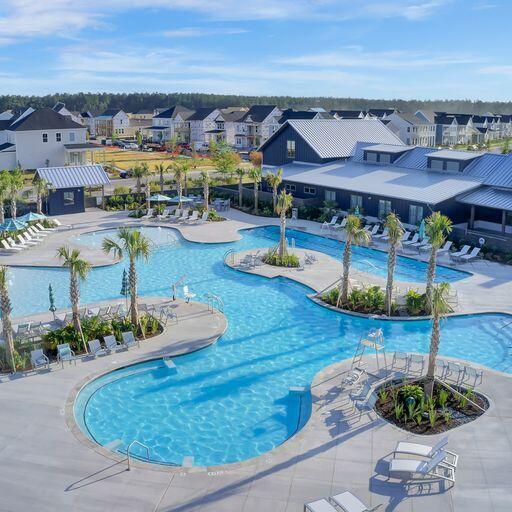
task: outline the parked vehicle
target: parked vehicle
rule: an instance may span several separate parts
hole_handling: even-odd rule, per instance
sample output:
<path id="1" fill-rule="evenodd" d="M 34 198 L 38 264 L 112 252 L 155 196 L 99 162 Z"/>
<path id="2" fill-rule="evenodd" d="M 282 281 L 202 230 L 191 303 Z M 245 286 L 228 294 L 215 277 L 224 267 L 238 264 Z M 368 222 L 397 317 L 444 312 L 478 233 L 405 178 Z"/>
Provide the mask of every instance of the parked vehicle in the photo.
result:
<path id="1" fill-rule="evenodd" d="M 139 146 L 134 142 L 129 142 L 124 144 L 124 149 L 134 150 L 138 150 L 139 148 Z"/>

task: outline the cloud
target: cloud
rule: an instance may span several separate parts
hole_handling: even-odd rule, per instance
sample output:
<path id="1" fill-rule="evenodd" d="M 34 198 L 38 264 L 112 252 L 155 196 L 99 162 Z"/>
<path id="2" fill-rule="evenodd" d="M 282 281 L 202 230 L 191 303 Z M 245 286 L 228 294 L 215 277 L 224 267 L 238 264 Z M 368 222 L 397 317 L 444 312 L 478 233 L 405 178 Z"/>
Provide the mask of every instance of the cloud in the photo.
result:
<path id="1" fill-rule="evenodd" d="M 507 77 L 512 77 L 512 65 L 498 65 L 494 66 L 489 66 L 481 68 L 477 71 L 481 74 L 486 74 L 499 75 Z"/>
<path id="2" fill-rule="evenodd" d="M 162 35 L 173 38 L 191 38 L 213 36 L 224 35 L 228 35 L 243 34 L 249 32 L 245 29 L 241 28 L 214 28 L 192 27 L 180 28 L 182 29 L 169 30 L 162 32 Z"/>
<path id="3" fill-rule="evenodd" d="M 374 2 L 370 3 L 361 9 L 361 14 L 371 15 L 381 17 L 402 17 L 412 21 L 422 20 L 429 17 L 436 11 L 451 2 L 451 0 L 434 0 L 421 2 L 417 1 L 409 1 L 388 1 Z"/>

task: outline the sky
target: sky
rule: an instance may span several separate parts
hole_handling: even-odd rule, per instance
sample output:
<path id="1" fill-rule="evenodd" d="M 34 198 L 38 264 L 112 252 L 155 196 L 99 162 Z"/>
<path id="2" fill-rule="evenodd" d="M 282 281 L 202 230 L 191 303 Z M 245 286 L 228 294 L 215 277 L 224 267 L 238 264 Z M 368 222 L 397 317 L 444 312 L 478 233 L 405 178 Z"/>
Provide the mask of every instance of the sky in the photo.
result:
<path id="1" fill-rule="evenodd" d="M 509 100 L 512 83 L 511 38 L 512 0 L 506 0 L 82 0 L 0 0 L 0 94 L 44 94 L 62 92 L 198 92 L 228 94 L 358 97 L 386 99 L 454 99 Z"/>

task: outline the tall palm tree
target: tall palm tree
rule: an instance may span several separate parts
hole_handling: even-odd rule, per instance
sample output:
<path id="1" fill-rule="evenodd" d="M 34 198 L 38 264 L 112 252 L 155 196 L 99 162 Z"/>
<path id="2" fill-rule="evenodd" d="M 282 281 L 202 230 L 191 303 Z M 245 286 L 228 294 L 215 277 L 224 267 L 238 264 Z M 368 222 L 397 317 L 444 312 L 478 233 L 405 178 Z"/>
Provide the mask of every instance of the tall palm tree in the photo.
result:
<path id="1" fill-rule="evenodd" d="M 429 243 L 431 247 L 427 273 L 426 291 L 425 298 L 427 311 L 430 312 L 430 305 L 432 297 L 432 291 L 434 283 L 436 269 L 437 255 L 437 251 L 444 243 L 447 236 L 452 232 L 452 223 L 450 218 L 438 212 L 434 212 L 426 219 L 425 226 L 425 233 L 429 238 Z"/>
<path id="2" fill-rule="evenodd" d="M 67 246 L 62 246 L 57 250 L 57 254 L 63 263 L 63 267 L 69 268 L 70 272 L 70 298 L 72 309 L 73 324 L 76 331 L 82 340 L 85 352 L 87 352 L 87 347 L 81 325 L 79 314 L 79 305 L 80 299 L 79 280 L 85 280 L 90 269 L 90 263 L 80 257 L 80 251 L 77 249 L 71 249 Z"/>
<path id="3" fill-rule="evenodd" d="M 146 178 L 145 187 L 146 204 L 146 208 L 149 212 L 149 210 L 151 206 L 150 202 L 151 190 L 150 184 L 151 172 L 147 163 L 144 162 L 141 166 L 142 172 L 142 176 Z"/>
<path id="4" fill-rule="evenodd" d="M 282 259 L 286 254 L 286 215 L 289 209 L 292 207 L 293 197 L 292 195 L 286 192 L 286 190 L 282 190 L 279 197 L 276 207 L 276 211 L 280 217 L 280 237 L 278 253 L 279 259 L 283 260 Z"/>
<path id="5" fill-rule="evenodd" d="M 387 271 L 386 297 L 386 301 L 385 305 L 388 316 L 391 316 L 392 297 L 394 281 L 394 273 L 396 262 L 397 251 L 401 245 L 401 241 L 405 231 L 401 221 L 395 213 L 391 212 L 388 215 L 385 222 L 385 226 L 388 230 L 388 246 L 389 244 Z"/>
<path id="6" fill-rule="evenodd" d="M 211 178 L 208 172 L 209 171 L 201 171 L 200 176 L 201 181 L 203 188 L 204 206 L 204 208 L 207 212 L 209 209 L 209 193 Z"/>
<path id="7" fill-rule="evenodd" d="M 337 305 L 338 308 L 341 302 L 346 302 L 348 298 L 349 279 L 349 275 L 351 260 L 351 252 L 352 244 L 360 245 L 369 243 L 371 237 L 368 231 L 363 229 L 361 226 L 361 220 L 358 216 L 352 215 L 347 216 L 347 222 L 345 228 L 346 233 L 345 246 L 343 256 L 343 272 L 341 284 L 341 291 L 338 296 Z"/>
<path id="8" fill-rule="evenodd" d="M 8 291 L 8 267 L 2 265 L 0 268 L 0 308 L 2 315 L 3 338 L 4 338 L 7 362 L 11 367 L 13 371 L 16 371 L 14 356 L 14 344 L 11 317 L 12 307 Z"/>
<path id="9" fill-rule="evenodd" d="M 125 253 L 128 257 L 129 261 L 129 275 L 130 297 L 131 301 L 130 306 L 130 315 L 132 325 L 136 328 L 138 324 L 137 289 L 137 281 L 136 260 L 142 258 L 147 261 L 149 257 L 151 244 L 150 240 L 139 231 L 127 229 L 123 227 L 118 229 L 117 240 L 110 238 L 105 238 L 102 245 L 103 251 L 107 254 L 112 253 L 117 257 L 122 258 Z"/>
<path id="10" fill-rule="evenodd" d="M 278 190 L 279 186 L 282 182 L 282 173 L 283 173 L 282 169 L 278 169 L 276 173 L 269 173 L 264 177 L 270 187 L 272 188 L 273 200 L 273 212 L 276 213 Z"/>
<path id="11" fill-rule="evenodd" d="M 253 167 L 249 172 L 249 177 L 253 180 L 254 186 L 254 214 L 257 215 L 258 213 L 258 201 L 259 183 L 261 183 L 262 177 L 261 169 L 258 167 Z"/>
<path id="12" fill-rule="evenodd" d="M 188 197 L 188 174 L 190 170 L 189 160 L 183 160 L 181 163 L 183 173 L 184 191 L 184 195 Z"/>
<path id="13" fill-rule="evenodd" d="M 235 172 L 238 177 L 238 203 L 239 207 L 242 207 L 243 199 L 243 179 L 246 173 L 244 169 L 240 167 L 238 167 Z"/>
<path id="14" fill-rule="evenodd" d="M 11 217 L 16 220 L 17 208 L 17 200 L 22 189 L 24 185 L 24 179 L 22 170 L 18 167 L 9 174 L 9 178 L 7 186 L 7 194 L 10 199 L 11 211 Z"/>
<path id="15" fill-rule="evenodd" d="M 36 195 L 36 206 L 38 214 L 42 214 L 43 199 L 48 196 L 49 192 L 49 184 L 46 180 L 38 177 L 34 181 L 34 188 Z"/>
<path id="16" fill-rule="evenodd" d="M 141 180 L 144 176 L 144 170 L 142 166 L 138 165 L 137 165 L 133 168 L 133 172 L 132 174 L 135 179 L 136 177 L 136 191 L 138 198 L 139 202 L 140 201 L 141 195 L 141 191 L 142 187 L 141 184 Z"/>
<path id="17" fill-rule="evenodd" d="M 10 174 L 8 170 L 4 169 L 0 174 L 0 223 L 4 223 L 5 219 L 5 215 L 4 204 L 5 200 L 8 198 L 8 190 L 9 186 Z"/>
<path id="18" fill-rule="evenodd" d="M 164 184 L 165 186 L 164 179 L 164 175 L 166 168 L 164 164 L 160 163 L 156 165 L 156 170 L 159 174 L 159 179 L 160 191 L 163 195 L 164 189 Z"/>
<path id="19" fill-rule="evenodd" d="M 174 180 L 176 184 L 178 198 L 180 199 L 178 206 L 181 208 L 181 199 L 183 192 L 183 186 L 184 172 L 183 167 L 180 162 L 173 162 L 170 166 L 171 170 L 172 169 Z"/>
<path id="20" fill-rule="evenodd" d="M 442 318 L 452 311 L 448 301 L 448 294 L 451 286 L 446 282 L 442 282 L 432 288 L 431 295 L 431 303 L 432 325 L 427 376 L 427 384 L 425 388 L 426 395 L 431 397 L 433 393 L 435 363 L 439 348 L 440 342 L 440 323 Z"/>

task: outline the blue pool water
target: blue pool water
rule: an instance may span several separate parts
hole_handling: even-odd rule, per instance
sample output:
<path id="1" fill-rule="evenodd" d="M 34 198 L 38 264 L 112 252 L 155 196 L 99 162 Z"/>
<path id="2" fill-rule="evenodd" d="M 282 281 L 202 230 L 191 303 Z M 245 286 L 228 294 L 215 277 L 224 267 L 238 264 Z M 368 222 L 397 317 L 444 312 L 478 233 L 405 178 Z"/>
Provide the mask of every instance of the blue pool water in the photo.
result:
<path id="1" fill-rule="evenodd" d="M 184 456 L 193 456 L 197 465 L 215 465 L 244 460 L 267 452 L 293 435 L 307 417 L 308 404 L 289 394 L 290 386 L 307 385 L 319 370 L 330 364 L 352 356 L 360 334 L 374 327 L 383 327 L 387 350 L 428 351 L 430 326 L 428 321 L 380 321 L 339 314 L 317 305 L 307 298 L 308 288 L 286 279 L 268 279 L 231 270 L 223 264 L 222 257 L 227 249 L 242 250 L 276 243 L 277 230 L 264 228 L 243 232 L 243 239 L 233 244 L 195 244 L 186 242 L 173 232 L 148 227 L 145 231 L 157 241 L 149 263 L 140 265 L 140 294 L 169 296 L 171 283 L 184 274 L 192 291 L 199 294 L 211 292 L 222 297 L 229 324 L 227 332 L 214 346 L 176 359 L 177 373 L 171 374 L 160 360 L 150 361 L 113 372 L 92 382 L 82 390 L 75 405 L 75 416 L 83 431 L 100 444 L 108 444 L 119 439 L 122 443 L 116 448 L 121 451 L 135 438 L 150 447 L 151 461 L 168 464 L 181 464 Z M 442 327 L 441 354 L 467 359 L 504 371 L 511 371 L 512 330 L 502 328 L 509 319 L 506 315 L 493 314 L 449 318 Z M 13 269 L 12 297 L 16 311 L 32 312 L 47 309 L 47 284 L 53 282 L 60 306 L 66 305 L 67 273 L 61 269 Z M 83 301 L 88 302 L 120 296 L 122 265 L 93 269 L 82 290 Z M 333 252 L 336 246 L 307 236 L 303 239 L 296 233 L 296 244 Z M 422 265 L 401 260 L 399 266 L 418 273 Z M 451 273 L 448 278 L 461 278 L 451 269 L 439 269 Z M 87 235 L 84 243 L 91 244 L 90 238 L 97 235 Z M 381 258 L 369 251 L 366 257 Z"/>

